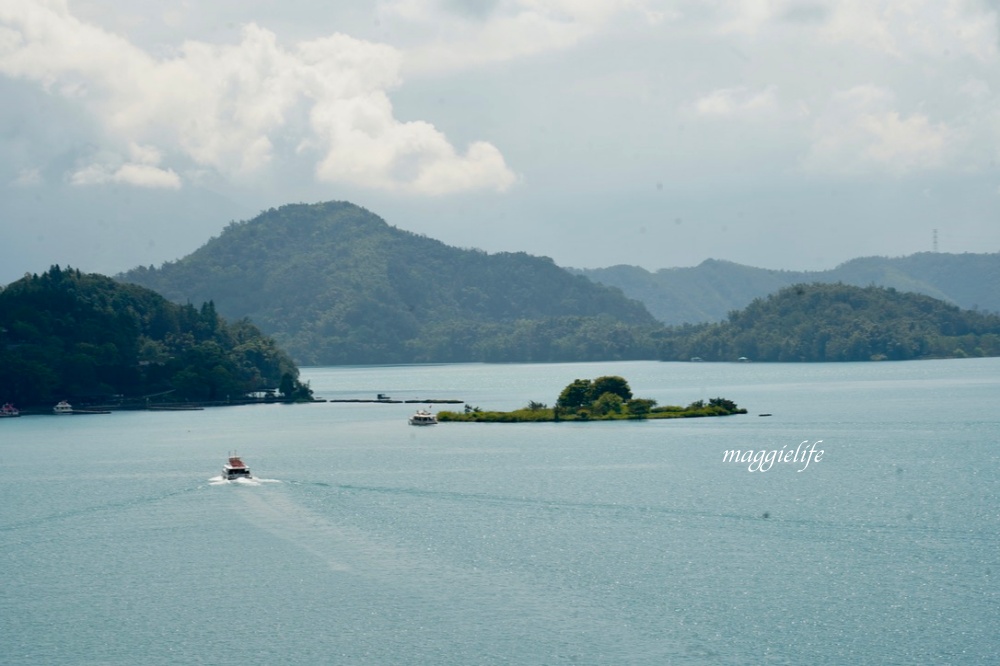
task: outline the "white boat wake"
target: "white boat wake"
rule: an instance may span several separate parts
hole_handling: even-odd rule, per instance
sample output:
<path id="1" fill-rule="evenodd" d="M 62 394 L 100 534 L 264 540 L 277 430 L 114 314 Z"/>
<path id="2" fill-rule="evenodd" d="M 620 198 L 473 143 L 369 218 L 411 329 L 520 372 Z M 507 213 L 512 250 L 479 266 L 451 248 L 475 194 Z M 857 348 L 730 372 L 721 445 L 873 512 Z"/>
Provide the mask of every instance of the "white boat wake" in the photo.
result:
<path id="1" fill-rule="evenodd" d="M 221 475 L 208 479 L 210 485 L 234 485 L 257 486 L 272 483 L 282 483 L 277 479 L 251 478 L 238 478 L 230 480 L 226 479 Z"/>

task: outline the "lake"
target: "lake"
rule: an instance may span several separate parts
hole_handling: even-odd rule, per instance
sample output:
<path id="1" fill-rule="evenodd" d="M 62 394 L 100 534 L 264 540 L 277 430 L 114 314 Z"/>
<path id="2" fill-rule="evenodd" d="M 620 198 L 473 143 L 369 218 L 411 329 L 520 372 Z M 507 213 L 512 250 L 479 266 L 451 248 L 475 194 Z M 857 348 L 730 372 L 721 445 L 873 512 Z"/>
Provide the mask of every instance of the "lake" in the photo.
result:
<path id="1" fill-rule="evenodd" d="M 109 415 L 33 416 L 0 421 L 0 660 L 12 664 L 859 664 L 1000 663 L 1000 465 L 1000 359 L 848 364 L 660 363 L 654 362 L 305 368 L 302 373 L 320 399 L 458 399 L 484 409 L 515 409 L 532 400 L 551 404 L 572 379 L 614 374 L 627 378 L 635 395 L 677 405 L 723 396 L 748 409 L 748 415 L 700 419 L 584 423 L 407 425 L 407 416 L 423 404 L 326 403 L 225 407 L 193 412 L 117 412 Z M 767 471 L 750 471 L 751 463 L 724 461 L 727 451 L 790 452 L 804 444 L 824 453 L 807 464 L 774 459 Z M 229 451 L 238 451 L 256 476 L 252 482 L 219 482 L 218 476 Z"/>

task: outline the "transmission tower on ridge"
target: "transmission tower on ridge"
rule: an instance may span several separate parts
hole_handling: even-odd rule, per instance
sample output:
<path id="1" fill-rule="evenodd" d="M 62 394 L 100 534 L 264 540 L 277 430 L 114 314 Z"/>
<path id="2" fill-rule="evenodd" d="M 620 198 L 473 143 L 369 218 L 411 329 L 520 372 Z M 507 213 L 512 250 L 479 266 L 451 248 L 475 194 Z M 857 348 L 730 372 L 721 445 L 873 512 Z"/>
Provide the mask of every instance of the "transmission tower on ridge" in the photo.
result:
<path id="1" fill-rule="evenodd" d="M 938 252 L 938 230 L 933 228 L 932 241 L 933 252 L 936 253 Z"/>

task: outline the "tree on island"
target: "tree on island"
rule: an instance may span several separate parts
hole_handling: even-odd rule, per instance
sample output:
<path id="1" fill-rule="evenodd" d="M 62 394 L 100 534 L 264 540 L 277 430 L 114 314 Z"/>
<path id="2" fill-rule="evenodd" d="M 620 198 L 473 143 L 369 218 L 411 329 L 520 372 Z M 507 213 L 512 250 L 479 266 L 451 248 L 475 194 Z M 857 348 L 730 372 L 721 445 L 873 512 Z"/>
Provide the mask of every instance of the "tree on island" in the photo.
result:
<path id="1" fill-rule="evenodd" d="M 627 381 L 619 376 L 602 376 L 593 380 L 585 379 L 577 379 L 563 389 L 556 404 L 561 408 L 570 409 L 586 408 L 604 399 L 604 405 L 624 403 L 632 398 L 632 393 Z M 604 398 L 605 394 L 612 397 Z M 618 397 L 618 403 L 613 398 Z"/>
<path id="2" fill-rule="evenodd" d="M 297 401 L 311 401 L 313 398 L 313 392 L 308 382 L 303 383 L 295 376 L 291 372 L 286 372 L 282 376 L 278 389 L 284 400 L 292 402 Z"/>
<path id="3" fill-rule="evenodd" d="M 557 401 L 557 406 L 562 409 L 578 409 L 589 403 L 592 390 L 592 382 L 588 379 L 576 379 L 564 388 Z"/>
<path id="4" fill-rule="evenodd" d="M 625 379 L 619 376 L 602 376 L 593 380 L 585 379 L 576 379 L 562 391 L 557 402 L 558 407 L 569 410 L 575 410 L 581 418 L 590 418 L 591 416 L 604 417 L 611 415 L 620 415 L 626 412 L 626 403 L 632 399 L 633 395 L 628 383 Z M 654 406 L 656 401 L 650 401 Z"/>

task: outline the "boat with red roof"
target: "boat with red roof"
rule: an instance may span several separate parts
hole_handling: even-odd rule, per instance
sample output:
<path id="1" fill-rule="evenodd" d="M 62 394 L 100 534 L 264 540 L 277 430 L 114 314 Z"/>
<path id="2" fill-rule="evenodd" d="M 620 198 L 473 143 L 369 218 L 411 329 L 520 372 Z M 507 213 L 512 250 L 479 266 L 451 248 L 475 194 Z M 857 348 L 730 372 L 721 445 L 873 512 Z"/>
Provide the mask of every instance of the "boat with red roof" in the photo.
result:
<path id="1" fill-rule="evenodd" d="M 228 457 L 228 462 L 224 465 L 222 475 L 224 479 L 228 480 L 243 479 L 253 479 L 250 470 L 241 459 L 239 456 L 234 453 Z"/>
<path id="2" fill-rule="evenodd" d="M 5 418 L 16 417 L 20 416 L 20 412 L 13 404 L 8 402 L 3 405 L 0 409 L 0 418 Z"/>

